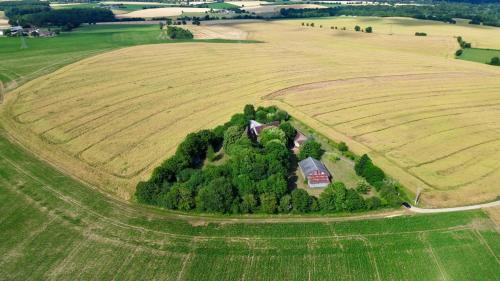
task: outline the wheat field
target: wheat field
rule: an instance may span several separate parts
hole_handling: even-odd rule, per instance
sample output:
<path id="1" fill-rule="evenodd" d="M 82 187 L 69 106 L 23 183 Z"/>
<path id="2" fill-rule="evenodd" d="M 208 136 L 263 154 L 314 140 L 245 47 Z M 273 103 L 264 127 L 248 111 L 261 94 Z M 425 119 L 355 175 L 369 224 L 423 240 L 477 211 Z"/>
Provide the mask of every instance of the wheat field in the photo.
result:
<path id="1" fill-rule="evenodd" d="M 459 35 L 476 47 L 500 48 L 500 29 L 480 26 L 456 25 L 397 18 L 341 18 L 246 23 L 235 26 L 248 34 L 248 38 L 264 42 L 253 44 L 190 43 L 140 46 L 122 49 L 88 58 L 33 81 L 8 94 L 2 114 L 5 126 L 16 140 L 49 162 L 75 176 L 125 198 L 130 198 L 138 180 L 147 178 L 153 168 L 174 151 L 176 146 L 187 133 L 223 123 L 246 104 L 276 104 L 319 132 L 335 140 L 346 141 L 353 151 L 359 154 L 368 152 L 377 164 L 408 188 L 411 193 L 423 189 L 422 201 L 427 206 L 449 206 L 492 200 L 499 194 L 500 170 L 500 133 L 500 68 L 454 59 L 453 53 L 458 47 L 455 36 Z M 374 34 L 351 32 L 355 24 L 374 27 Z M 416 31 L 427 32 L 428 37 L 414 37 Z M 315 28 L 301 26 L 303 22 L 315 22 Z M 330 26 L 347 27 L 347 31 L 331 30 Z"/>

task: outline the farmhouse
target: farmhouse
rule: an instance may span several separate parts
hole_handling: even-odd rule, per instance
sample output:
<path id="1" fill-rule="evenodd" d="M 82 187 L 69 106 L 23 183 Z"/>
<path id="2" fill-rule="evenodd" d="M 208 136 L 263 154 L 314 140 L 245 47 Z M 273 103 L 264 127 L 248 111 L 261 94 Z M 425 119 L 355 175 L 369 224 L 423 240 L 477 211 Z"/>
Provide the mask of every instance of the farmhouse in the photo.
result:
<path id="1" fill-rule="evenodd" d="M 298 131 L 297 130 L 296 136 L 294 138 L 294 146 L 295 148 L 299 148 L 304 142 L 308 140 L 308 139 L 305 135 Z"/>
<path id="2" fill-rule="evenodd" d="M 260 133 L 260 132 L 266 128 L 278 127 L 280 123 L 279 121 L 274 121 L 270 123 L 264 124 L 262 124 L 254 120 L 250 120 L 249 128 L 249 132 L 250 136 L 256 138 Z"/>
<path id="3" fill-rule="evenodd" d="M 304 177 L 308 182 L 308 186 L 311 188 L 317 188 L 326 187 L 330 182 L 330 174 L 324 165 L 320 161 L 315 159 L 311 157 L 309 157 L 299 162 L 299 167 L 301 172 Z"/>
<path id="4" fill-rule="evenodd" d="M 24 30 L 22 26 L 12 26 L 10 29 L 11 35 L 17 35 L 20 31 L 22 34 Z"/>

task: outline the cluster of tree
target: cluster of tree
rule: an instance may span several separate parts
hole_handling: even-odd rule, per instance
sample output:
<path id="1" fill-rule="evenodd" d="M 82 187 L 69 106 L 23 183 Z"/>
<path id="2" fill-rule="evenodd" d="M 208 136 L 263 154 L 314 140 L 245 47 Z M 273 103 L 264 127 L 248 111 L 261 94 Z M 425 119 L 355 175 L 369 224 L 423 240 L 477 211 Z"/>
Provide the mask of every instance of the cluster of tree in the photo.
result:
<path id="1" fill-rule="evenodd" d="M 463 49 L 467 48 L 471 48 L 471 43 L 464 41 L 461 36 L 458 36 L 457 38 L 458 44 L 459 42 L 460 49 L 459 49 L 455 52 L 455 56 L 461 56 L 463 52 Z"/>
<path id="2" fill-rule="evenodd" d="M 500 26 L 500 20 L 498 14 L 499 4 L 484 4 L 478 5 L 463 3 L 456 3 L 440 2 L 432 5 L 401 5 L 397 6 L 379 5 L 354 6 L 346 5 L 321 9 L 297 9 L 289 8 L 281 9 L 280 13 L 281 17 L 290 18 L 297 18 L 320 17 L 348 15 L 349 16 L 379 16 L 386 17 L 391 16 L 412 17 L 418 19 L 433 20 L 451 23 L 456 23 L 454 18 L 462 18 L 471 19 L 471 23 L 474 23 L 495 26 Z"/>
<path id="3" fill-rule="evenodd" d="M 363 29 L 358 25 L 356 25 L 354 29 L 356 32 L 363 31 L 361 32 L 371 33 L 373 32 L 373 28 L 370 26 L 369 26 L 364 29 Z"/>
<path id="4" fill-rule="evenodd" d="M 0 10 L 5 10 L 5 15 L 9 18 L 9 22 L 12 26 L 18 24 L 24 27 L 33 26 L 41 27 L 52 26 L 59 26 L 63 27 L 63 30 L 70 30 L 75 27 L 77 27 L 83 23 L 94 24 L 98 22 L 116 21 L 113 14 L 110 10 L 101 8 L 79 8 L 59 10 L 50 9 L 49 2 L 45 1 L 24 0 L 22 1 L 14 1 L 0 2 Z"/>
<path id="5" fill-rule="evenodd" d="M 415 36 L 427 36 L 427 33 L 423 32 L 415 32 Z"/>
<path id="6" fill-rule="evenodd" d="M 52 10 L 44 12 L 23 15 L 18 18 L 20 25 L 25 26 L 62 26 L 64 30 L 70 30 L 81 25 L 83 23 L 94 24 L 98 22 L 109 22 L 115 20 L 114 14 L 108 9 L 96 8 L 76 8 L 74 9 Z"/>
<path id="7" fill-rule="evenodd" d="M 193 35 L 189 30 L 178 27 L 172 26 L 167 26 L 167 36 L 172 39 L 192 39 L 193 37 Z"/>
<path id="8" fill-rule="evenodd" d="M 389 200 L 372 197 L 365 200 L 360 194 L 366 194 L 370 189 L 366 185 L 348 190 L 342 182 L 333 183 L 322 193 L 319 199 L 310 195 L 303 189 L 291 189 L 290 174 L 294 172 L 291 166 L 294 155 L 291 151 L 296 130 L 288 121 L 290 115 L 275 107 L 260 107 L 256 109 L 251 105 L 246 105 L 243 112 L 233 115 L 229 122 L 210 130 L 204 130 L 188 135 L 178 147 L 175 154 L 154 170 L 150 180 L 137 184 L 136 197 L 139 202 L 176 210 L 227 213 L 282 213 L 295 212 L 300 213 L 318 211 L 329 212 L 374 209 L 391 204 Z M 246 131 L 249 121 L 254 119 L 264 122 L 280 121 L 279 127 L 269 127 L 260 132 L 257 140 L 251 139 Z M 307 155 L 322 156 L 315 153 L 322 153 L 320 145 L 312 140 L 304 145 L 300 153 L 303 158 Z M 226 159 L 214 165 L 202 163 L 214 160 L 215 151 L 223 152 Z"/>
<path id="9" fill-rule="evenodd" d="M 495 57 L 491 58 L 491 59 L 489 63 L 491 65 L 500 66 L 500 58 L 498 57 Z"/>
<path id="10" fill-rule="evenodd" d="M 36 13 L 49 11 L 50 7 L 49 2 L 33 1 L 5 1 L 0 3 L 0 10 L 4 11 L 6 17 L 10 19 L 13 22 L 15 22 L 19 16 Z"/>
<path id="11" fill-rule="evenodd" d="M 457 40 L 459 44 L 462 49 L 469 48 L 471 48 L 471 43 L 465 41 L 465 39 L 464 41 L 460 35 L 459 37 L 458 35 Z"/>
<path id="12" fill-rule="evenodd" d="M 184 141 L 180 144 L 175 154 L 156 168 L 148 181 L 139 183 L 136 191 L 136 195 L 139 202 L 158 205 L 166 208 L 186 211 L 194 209 L 205 212 L 238 213 L 250 213 L 257 212 L 274 213 L 278 211 L 289 211 L 300 205 L 301 196 L 292 194 L 288 189 L 288 176 L 292 154 L 287 145 L 292 137 L 284 131 L 294 128 L 289 123 L 283 122 L 279 128 L 272 127 L 264 129 L 259 136 L 258 141 L 251 140 L 245 130 L 249 121 L 256 118 L 258 112 L 266 112 L 266 117 L 276 121 L 277 116 L 282 116 L 284 122 L 288 115 L 274 107 L 254 109 L 252 105 L 246 105 L 243 113 L 233 115 L 230 121 L 211 130 L 205 130 L 188 135 Z M 221 165 L 209 165 L 201 166 L 206 156 L 222 149 L 229 159 Z"/>
<path id="13" fill-rule="evenodd" d="M 372 186 L 378 191 L 385 204 L 389 206 L 397 206 L 401 204 L 400 194 L 401 190 L 401 186 L 397 183 L 387 178 L 383 170 L 376 166 L 369 157 L 368 155 L 364 154 L 357 160 L 354 167 L 356 174 L 362 177 Z"/>

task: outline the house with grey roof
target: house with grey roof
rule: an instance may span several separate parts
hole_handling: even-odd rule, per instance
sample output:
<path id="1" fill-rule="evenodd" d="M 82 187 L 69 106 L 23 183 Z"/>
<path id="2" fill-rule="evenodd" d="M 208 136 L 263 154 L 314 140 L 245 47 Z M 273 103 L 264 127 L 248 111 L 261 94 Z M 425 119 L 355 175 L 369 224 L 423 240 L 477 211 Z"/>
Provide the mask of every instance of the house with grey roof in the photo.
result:
<path id="1" fill-rule="evenodd" d="M 330 182 L 331 175 L 323 163 L 311 157 L 309 157 L 299 162 L 299 166 L 301 173 L 306 180 L 307 178 L 308 186 L 311 188 L 319 188 L 326 187 Z"/>

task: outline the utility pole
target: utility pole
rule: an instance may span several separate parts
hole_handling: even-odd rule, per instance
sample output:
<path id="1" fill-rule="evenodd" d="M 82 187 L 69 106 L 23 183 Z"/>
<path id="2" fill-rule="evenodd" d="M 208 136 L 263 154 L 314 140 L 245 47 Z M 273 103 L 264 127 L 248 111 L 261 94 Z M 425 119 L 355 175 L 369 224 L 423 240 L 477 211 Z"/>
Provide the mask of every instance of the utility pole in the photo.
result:
<path id="1" fill-rule="evenodd" d="M 420 187 L 418 188 L 417 189 L 416 195 L 414 203 L 415 207 L 418 203 L 418 201 L 420 197 L 422 190 L 422 188 Z"/>

